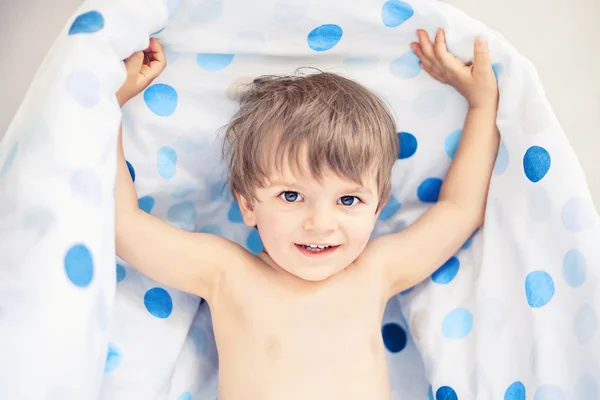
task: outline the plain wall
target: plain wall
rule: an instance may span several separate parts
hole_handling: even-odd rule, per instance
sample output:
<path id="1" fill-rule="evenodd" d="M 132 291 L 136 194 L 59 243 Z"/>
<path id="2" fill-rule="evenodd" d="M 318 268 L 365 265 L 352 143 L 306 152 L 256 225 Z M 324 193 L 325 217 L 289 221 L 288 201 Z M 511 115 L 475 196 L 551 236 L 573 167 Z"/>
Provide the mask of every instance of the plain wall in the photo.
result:
<path id="1" fill-rule="evenodd" d="M 450 4 L 456 6 L 499 32 L 535 64 L 551 104 L 581 162 L 598 209 L 600 210 L 600 163 L 595 161 L 596 152 L 600 149 L 600 38 L 600 0 L 571 0 L 567 2 L 556 0 L 513 0 L 493 1 L 471 0 L 446 0 Z M 76 8 L 81 4 L 81 0 L 0 0 L 0 86 L 2 90 L 0 113 L 0 138 L 4 132 L 23 98 L 30 81 L 43 59 L 49 47 Z"/>

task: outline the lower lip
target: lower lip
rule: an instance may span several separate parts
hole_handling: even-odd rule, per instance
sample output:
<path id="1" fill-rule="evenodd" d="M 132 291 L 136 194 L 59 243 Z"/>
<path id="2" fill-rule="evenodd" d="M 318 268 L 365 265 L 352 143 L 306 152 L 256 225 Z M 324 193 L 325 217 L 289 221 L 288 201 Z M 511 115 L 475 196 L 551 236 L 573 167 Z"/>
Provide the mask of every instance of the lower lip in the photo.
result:
<path id="1" fill-rule="evenodd" d="M 318 257 L 328 255 L 334 252 L 339 246 L 332 246 L 325 250 L 323 250 L 318 252 L 314 252 L 310 250 L 308 250 L 304 247 L 300 245 L 296 244 L 295 246 L 297 247 L 299 251 L 305 255 L 312 257 Z"/>

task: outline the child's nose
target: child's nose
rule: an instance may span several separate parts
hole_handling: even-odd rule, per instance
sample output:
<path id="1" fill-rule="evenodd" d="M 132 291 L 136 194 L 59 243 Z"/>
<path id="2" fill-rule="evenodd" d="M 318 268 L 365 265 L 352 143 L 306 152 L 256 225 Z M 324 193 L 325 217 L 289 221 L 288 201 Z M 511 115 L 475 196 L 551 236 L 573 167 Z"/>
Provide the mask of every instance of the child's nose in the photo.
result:
<path id="1" fill-rule="evenodd" d="M 309 208 L 305 220 L 304 218 L 303 226 L 304 230 L 325 232 L 335 230 L 337 227 L 337 221 L 335 217 L 335 210 L 327 207 L 319 206 L 314 206 Z"/>

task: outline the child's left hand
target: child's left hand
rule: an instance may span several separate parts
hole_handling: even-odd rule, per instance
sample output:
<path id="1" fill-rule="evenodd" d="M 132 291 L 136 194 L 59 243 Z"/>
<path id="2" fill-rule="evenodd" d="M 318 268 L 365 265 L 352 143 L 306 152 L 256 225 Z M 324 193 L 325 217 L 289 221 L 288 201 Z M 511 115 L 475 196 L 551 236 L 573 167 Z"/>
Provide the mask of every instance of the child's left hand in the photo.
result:
<path id="1" fill-rule="evenodd" d="M 120 108 L 128 101 L 146 89 L 154 79 L 160 75 L 167 65 L 165 55 L 162 47 L 156 39 L 151 38 L 149 47 L 145 50 L 134 53 L 124 61 L 127 72 L 127 80 L 122 86 L 116 94 Z"/>
<path id="2" fill-rule="evenodd" d="M 421 30 L 417 31 L 419 42 L 410 44 L 412 49 L 421 61 L 420 66 L 434 78 L 441 82 L 452 86 L 465 97 L 471 108 L 497 107 L 498 101 L 498 88 L 496 78 L 492 67 L 487 40 L 477 39 L 474 46 L 474 61 L 472 65 L 467 65 L 447 51 L 445 33 L 441 28 L 437 33 L 434 45 L 430 42 L 427 32 Z"/>

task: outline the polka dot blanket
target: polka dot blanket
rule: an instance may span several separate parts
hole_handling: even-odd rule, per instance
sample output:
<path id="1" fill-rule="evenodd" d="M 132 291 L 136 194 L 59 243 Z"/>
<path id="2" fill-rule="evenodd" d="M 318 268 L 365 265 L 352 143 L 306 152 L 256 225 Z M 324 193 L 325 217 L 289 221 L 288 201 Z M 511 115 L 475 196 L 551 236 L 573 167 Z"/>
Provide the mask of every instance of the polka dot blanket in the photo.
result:
<path id="1" fill-rule="evenodd" d="M 376 235 L 402 230 L 436 201 L 442 180 L 456 150 L 467 109 L 464 99 L 450 87 L 438 83 L 421 70 L 408 44 L 416 39 L 416 29 L 423 28 L 433 37 L 438 26 L 446 29 L 449 49 L 466 63 L 471 60 L 475 35 L 488 36 L 501 95 L 497 123 L 503 137 L 493 174 L 484 226 L 425 282 L 393 298 L 387 307 L 381 331 L 387 354 L 393 399 L 596 400 L 600 391 L 600 289 L 600 225 L 579 163 L 548 103 L 533 66 L 498 34 L 449 5 L 430 0 L 178 0 L 88 0 L 80 6 L 49 51 L 0 147 L 0 399 L 216 400 L 218 363 L 209 310 L 201 299 L 156 284 L 114 256 L 113 204 L 118 126 L 123 117 L 125 151 L 142 209 L 184 229 L 221 234 L 257 253 L 263 247 L 258 233 L 242 224 L 239 209 L 223 186 L 226 173 L 221 157 L 218 132 L 235 110 L 237 83 L 262 74 L 291 73 L 304 65 L 336 72 L 360 81 L 386 99 L 394 109 L 401 146 L 394 170 L 393 195 L 377 222 Z M 126 77 L 122 60 L 134 51 L 145 49 L 152 34 L 164 44 L 170 65 L 152 85 L 120 111 L 114 95 Z"/>

